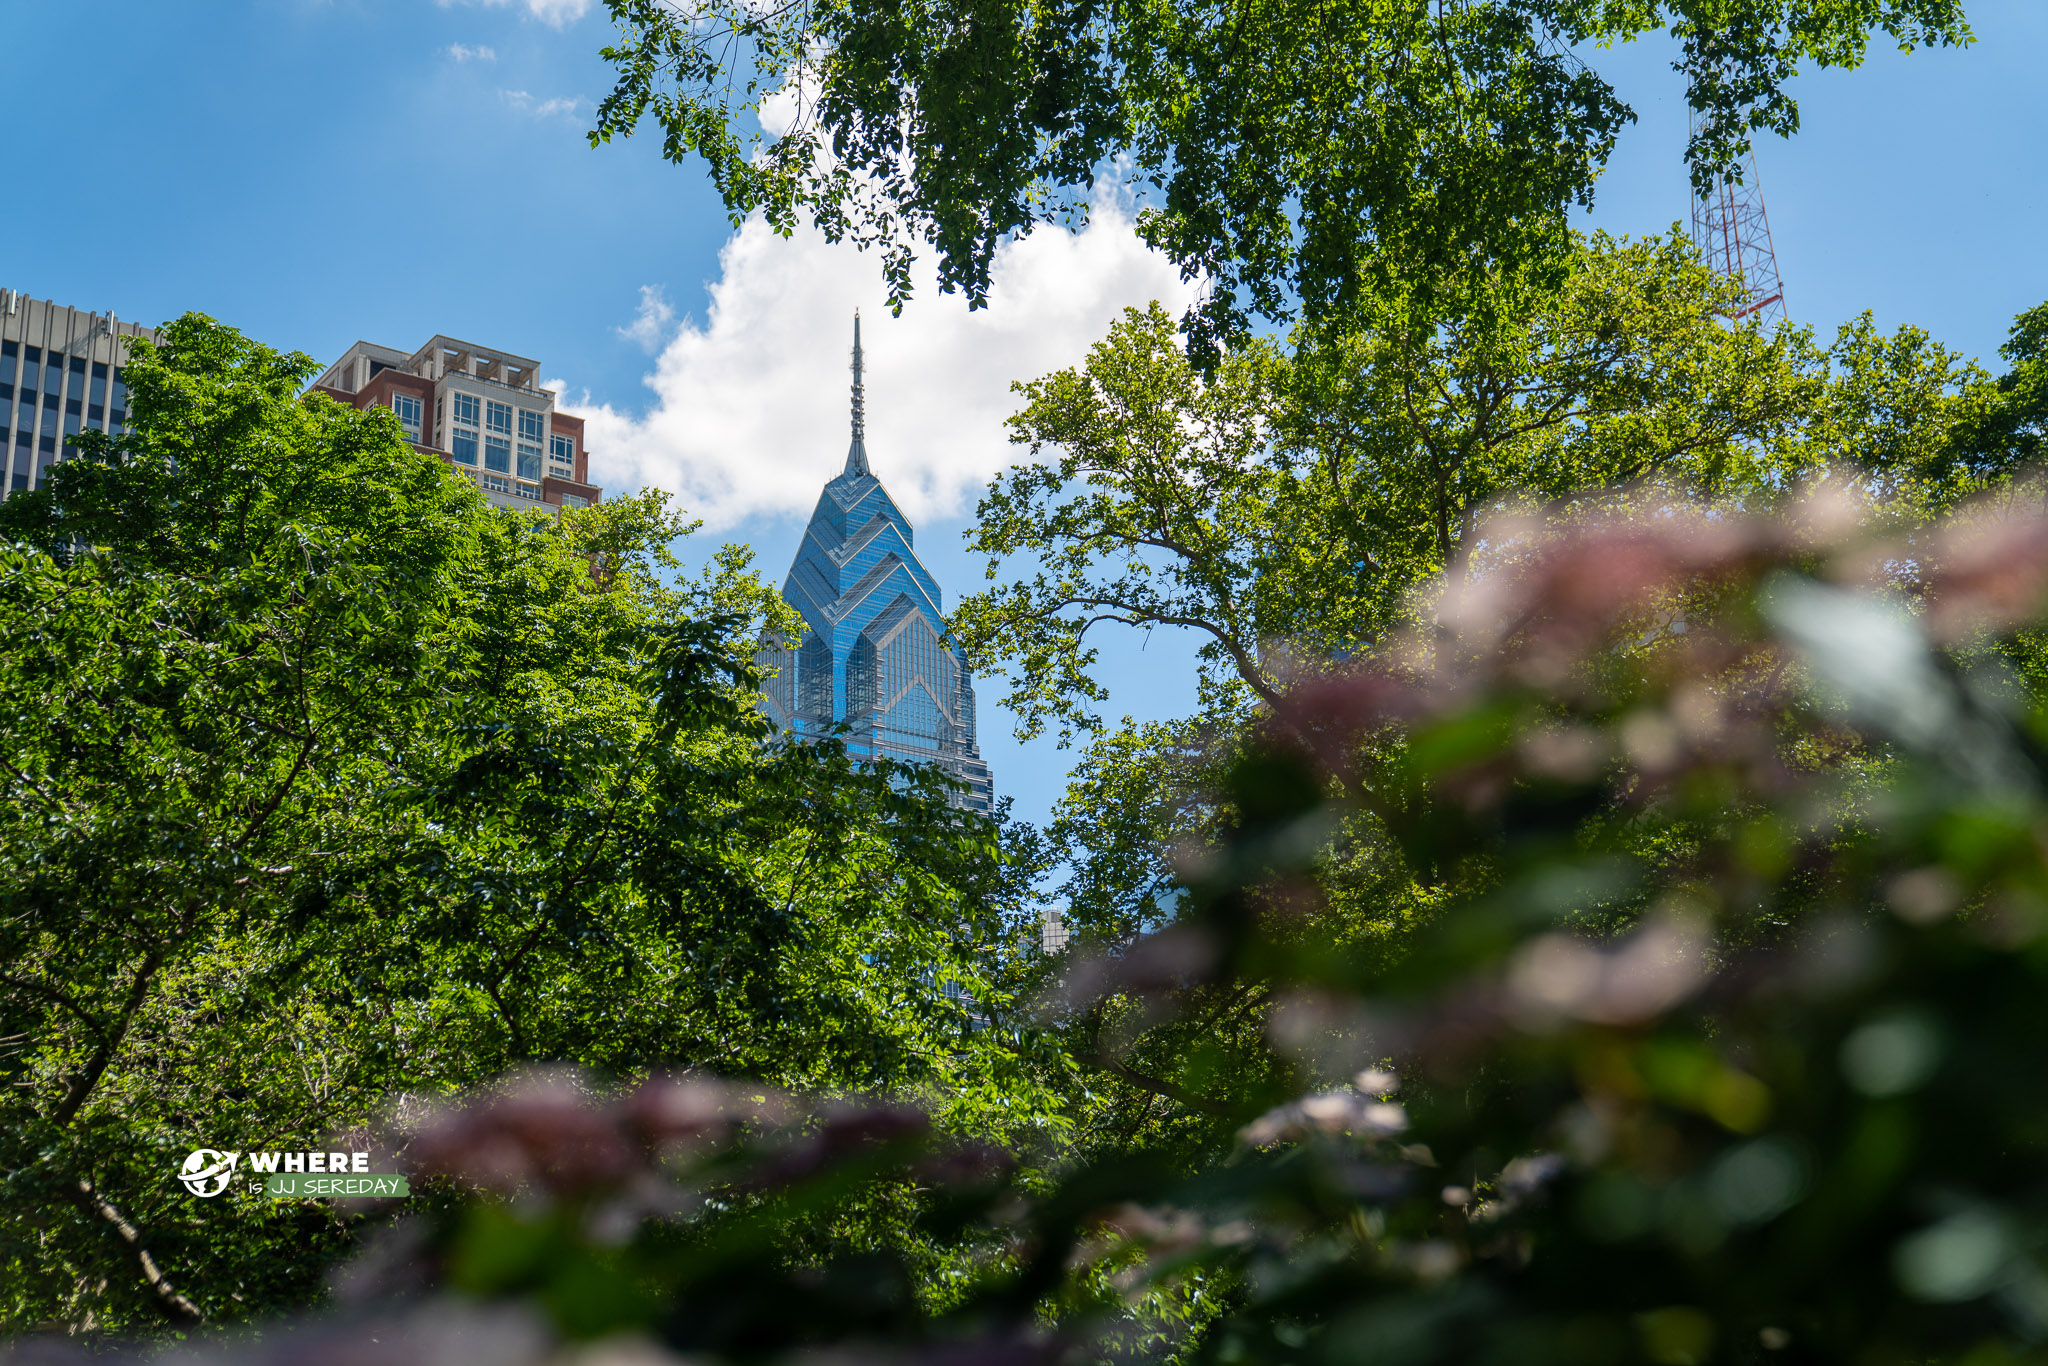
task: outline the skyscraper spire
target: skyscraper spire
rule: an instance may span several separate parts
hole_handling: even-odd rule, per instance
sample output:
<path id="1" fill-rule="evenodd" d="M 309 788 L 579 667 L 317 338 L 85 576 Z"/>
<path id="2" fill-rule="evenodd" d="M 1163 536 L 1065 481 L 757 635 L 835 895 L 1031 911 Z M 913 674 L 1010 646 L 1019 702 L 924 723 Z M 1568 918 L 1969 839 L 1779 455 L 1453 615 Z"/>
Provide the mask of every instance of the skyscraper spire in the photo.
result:
<path id="1" fill-rule="evenodd" d="M 760 658 L 769 680 L 763 694 L 764 709 L 777 728 L 814 738 L 844 732 L 846 753 L 852 760 L 931 764 L 966 785 L 957 802 L 984 814 L 992 809 L 993 781 L 978 748 L 974 682 L 967 659 L 947 633 L 942 593 L 914 550 L 912 526 L 869 468 L 864 442 L 864 358 L 856 313 L 851 388 L 851 444 L 844 471 L 825 484 L 783 587 L 784 600 L 803 617 L 803 630 L 768 642 Z"/>
<path id="2" fill-rule="evenodd" d="M 851 443 L 844 474 L 849 477 L 865 476 L 870 473 L 864 443 L 864 397 L 859 314 L 856 308 L 852 362 L 851 419 Z"/>

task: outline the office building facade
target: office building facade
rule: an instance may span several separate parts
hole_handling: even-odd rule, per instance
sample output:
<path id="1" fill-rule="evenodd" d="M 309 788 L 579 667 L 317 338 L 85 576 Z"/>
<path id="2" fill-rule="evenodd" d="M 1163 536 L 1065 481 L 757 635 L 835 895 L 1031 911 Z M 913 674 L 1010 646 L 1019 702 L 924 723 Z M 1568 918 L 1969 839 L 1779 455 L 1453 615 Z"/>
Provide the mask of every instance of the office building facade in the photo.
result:
<path id="1" fill-rule="evenodd" d="M 127 422 L 127 393 L 123 375 L 130 340 L 139 336 L 154 339 L 154 330 L 118 318 L 32 298 L 14 290 L 0 290 L 0 433 L 0 451 L 4 451 L 4 496 L 39 487 L 55 464 L 78 453 L 77 436 L 83 430 L 120 430 Z"/>
<path id="2" fill-rule="evenodd" d="M 967 786 L 962 804 L 986 812 L 993 802 L 992 778 L 978 751 L 974 687 L 967 660 L 945 636 L 941 591 L 913 550 L 913 528 L 870 469 L 864 443 L 864 398 L 858 317 L 854 334 L 851 444 L 843 472 L 825 485 L 782 592 L 806 623 L 802 641 L 763 653 L 768 714 L 776 724 L 799 735 L 822 736 L 844 724 L 850 751 L 859 757 L 939 765 Z"/>
<path id="3" fill-rule="evenodd" d="M 391 408 L 416 448 L 435 454 L 477 484 L 489 502 L 507 510 L 558 513 L 562 508 L 588 506 L 600 500 L 601 490 L 589 482 L 583 419 L 556 410 L 556 394 L 537 385 L 539 361 L 439 335 L 410 353 L 359 340 L 317 380 L 312 390 L 360 408 L 375 406 Z"/>

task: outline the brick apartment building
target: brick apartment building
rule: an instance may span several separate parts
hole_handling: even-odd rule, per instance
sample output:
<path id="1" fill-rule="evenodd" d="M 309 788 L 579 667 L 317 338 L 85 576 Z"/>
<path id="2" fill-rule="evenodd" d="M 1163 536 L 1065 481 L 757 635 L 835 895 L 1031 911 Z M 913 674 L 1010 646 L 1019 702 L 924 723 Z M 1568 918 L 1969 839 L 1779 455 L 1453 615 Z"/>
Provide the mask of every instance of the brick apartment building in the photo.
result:
<path id="1" fill-rule="evenodd" d="M 602 491 L 589 482 L 583 419 L 555 411 L 555 392 L 537 387 L 538 361 L 438 335 L 410 354 L 360 340 L 317 380 L 312 390 L 360 408 L 378 406 L 392 409 L 417 449 L 435 454 L 476 483 L 492 504 L 510 510 L 537 510 L 553 513 L 598 502 Z"/>

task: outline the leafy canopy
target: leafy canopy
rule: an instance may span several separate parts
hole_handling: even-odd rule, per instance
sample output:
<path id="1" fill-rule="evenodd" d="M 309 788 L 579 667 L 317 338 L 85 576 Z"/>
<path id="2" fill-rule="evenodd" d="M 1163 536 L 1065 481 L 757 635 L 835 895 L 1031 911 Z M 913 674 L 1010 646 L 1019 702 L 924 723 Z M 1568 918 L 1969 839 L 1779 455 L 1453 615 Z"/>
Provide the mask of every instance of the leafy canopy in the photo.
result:
<path id="1" fill-rule="evenodd" d="M 194 315 L 174 322 L 130 364 L 133 422 L 0 513 L 0 1036 L 0 1325 L 112 1330 L 297 1308 L 320 1296 L 324 1271 L 355 1242 L 356 1219 L 242 1190 L 195 1201 L 173 1179 L 187 1151 L 331 1148 L 391 1107 L 417 1106 L 520 1066 L 573 1062 L 609 1079 L 677 1069 L 809 1088 L 883 1090 L 924 1099 L 956 1128 L 1005 1132 L 1049 1121 L 1035 1086 L 972 1009 L 1004 998 L 988 974 L 1013 876 L 991 823 L 956 808 L 931 775 L 855 766 L 839 748 L 764 745 L 750 654 L 780 607 L 733 551 L 703 580 L 676 583 L 669 542 L 687 528 L 652 494 L 550 519 L 497 514 L 469 483 L 408 444 L 390 414 L 300 396 L 315 367 Z"/>
<path id="2" fill-rule="evenodd" d="M 985 302 L 996 247 L 1043 224 L 1085 218 L 1090 198 L 1126 190 L 1138 198 L 1141 236 L 1209 289 L 1189 321 L 1201 368 L 1253 318 L 1335 317 L 1389 278 L 1433 288 L 1501 261 L 1538 261 L 1564 246 L 1566 208 L 1588 203 L 1618 134 L 1634 114 L 1577 52 L 1663 30 L 1680 40 L 1689 101 L 1706 116 L 1686 153 L 1698 188 L 1735 173 L 1753 130 L 1795 131 L 1799 112 L 1786 87 L 1801 63 L 1854 67 L 1879 30 L 1905 47 L 1970 40 L 1959 0 L 1364 0 L 1336 6 L 1297 0 L 939 0 L 935 3 L 608 0 L 621 37 L 604 50 L 618 81 L 598 111 L 592 143 L 629 134 L 651 117 L 671 162 L 701 155 L 735 222 L 757 211 L 784 234 L 809 217 L 830 236 L 880 247 L 893 302 L 908 296 L 916 244 L 934 248 L 940 287 Z"/>
<path id="3" fill-rule="evenodd" d="M 2048 1068 L 2033 1038 L 2048 961 L 2043 697 L 1989 686 L 1985 666 L 2048 605 L 2048 529 L 2036 489 L 2013 486 L 1926 525 L 1845 519 L 1816 502 L 1780 518 L 1740 515 L 1589 518 L 1574 528 L 1489 523 L 1486 539 L 1519 551 L 1440 623 L 1287 695 L 1220 771 L 1229 820 L 1181 876 L 1182 908 L 1118 952 L 1067 955 L 1040 1007 L 1057 1021 L 1105 1015 L 1104 1065 L 1129 1066 L 1133 1024 L 1213 1034 L 1218 1004 L 1251 993 L 1271 1001 L 1251 1075 L 1212 1070 L 1201 1143 L 1143 1118 L 1051 1172 L 956 1142 L 904 1108 L 872 1105 L 768 1116 L 746 1088 L 651 1086 L 584 1101 L 558 1087 L 478 1100 L 424 1136 L 421 1163 L 469 1190 L 410 1235 L 436 1285 L 423 1304 L 380 1299 L 356 1323 L 273 1332 L 248 1359 L 283 1364 L 323 1350 L 420 1352 L 455 1312 L 477 1333 L 520 1327 L 565 1362 L 618 1333 L 648 1337 L 673 1359 L 1225 1363 L 1665 1363 L 2025 1361 L 2039 1356 Z M 1320 878 L 1321 834 L 1350 814 L 1357 775 L 1408 813 L 1390 831 L 1414 861 L 1487 866 L 1395 954 L 1348 937 Z M 788 1229 L 859 1217 L 891 1182 L 920 1190 L 919 1261 L 898 1243 L 788 1244 Z M 1643 635 L 1672 597 L 1694 605 L 1693 631 Z M 1684 858 L 1667 857 L 1645 830 L 1695 827 Z M 1806 763 L 1817 748 L 1866 762 Z"/>
<path id="4" fill-rule="evenodd" d="M 1459 570 L 1478 521 L 1509 506 L 1637 499 L 1761 497 L 1826 469 L 1882 482 L 1892 496 L 1950 501 L 1980 484 L 1951 454 L 1952 398 L 1985 377 L 1911 328 L 1887 340 L 1860 320 L 1825 351 L 1803 330 L 1721 326 L 1713 312 L 1725 293 L 1675 232 L 1662 238 L 1577 240 L 1563 268 L 1502 267 L 1448 312 L 1393 289 L 1360 302 L 1356 326 L 1334 335 L 1305 328 L 1292 348 L 1257 338 L 1230 349 L 1211 377 L 1192 364 L 1163 309 L 1129 310 L 1081 365 L 1023 385 L 1012 438 L 1039 458 L 996 479 L 980 505 L 969 544 L 1022 574 L 959 605 L 954 626 L 978 657 L 1006 665 L 1027 734 L 1055 723 L 1069 736 L 1097 727 L 1090 634 L 1110 625 L 1186 627 L 1202 639 L 1204 709 L 1214 718 L 1279 697 L 1296 665 L 1359 653 L 1413 617 L 1416 592 Z"/>

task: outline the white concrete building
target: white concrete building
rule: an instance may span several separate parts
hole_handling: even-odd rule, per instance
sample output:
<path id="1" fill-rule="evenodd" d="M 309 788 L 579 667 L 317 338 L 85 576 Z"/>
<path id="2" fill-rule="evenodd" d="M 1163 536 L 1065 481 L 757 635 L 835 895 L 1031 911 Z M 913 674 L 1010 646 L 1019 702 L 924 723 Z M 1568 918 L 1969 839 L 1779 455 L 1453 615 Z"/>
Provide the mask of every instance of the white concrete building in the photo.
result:
<path id="1" fill-rule="evenodd" d="M 130 338 L 155 336 L 153 329 L 113 317 L 29 297 L 16 290 L 0 290 L 0 406 L 0 461 L 4 461 L 4 478 L 0 478 L 0 497 L 39 486 L 53 465 L 77 452 L 75 437 L 82 429 L 117 430 L 126 424 L 127 393 L 123 378 Z"/>

